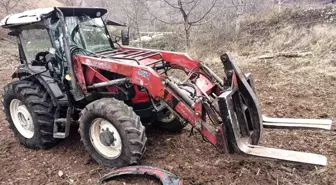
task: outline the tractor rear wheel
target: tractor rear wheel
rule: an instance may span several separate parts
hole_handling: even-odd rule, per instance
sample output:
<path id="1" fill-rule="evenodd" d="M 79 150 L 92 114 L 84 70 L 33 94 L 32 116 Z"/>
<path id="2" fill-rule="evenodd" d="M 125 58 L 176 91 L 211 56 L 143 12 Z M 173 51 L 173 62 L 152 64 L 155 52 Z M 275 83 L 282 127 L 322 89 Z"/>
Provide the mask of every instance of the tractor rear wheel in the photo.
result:
<path id="1" fill-rule="evenodd" d="M 164 117 L 159 120 L 158 119 L 158 124 L 157 124 L 160 128 L 169 132 L 181 132 L 182 130 L 186 125 L 186 124 L 181 123 L 175 115 L 169 111 L 168 110 L 165 114 L 165 117 Z"/>
<path id="2" fill-rule="evenodd" d="M 84 146 L 91 156 L 97 163 L 110 167 L 120 167 L 137 163 L 143 155 L 147 138 L 145 134 L 145 128 L 140 121 L 140 119 L 131 108 L 121 101 L 112 98 L 110 99 L 105 98 L 93 102 L 89 104 L 83 109 L 82 114 L 79 120 L 80 122 L 80 126 L 79 130 Z"/>
<path id="3" fill-rule="evenodd" d="M 39 84 L 31 81 L 20 80 L 11 83 L 4 87 L 4 92 L 2 101 L 4 108 L 5 115 L 10 127 L 20 142 L 22 144 L 29 148 L 37 149 L 42 148 L 49 148 L 55 145 L 58 139 L 53 138 L 53 124 L 54 120 L 53 115 L 55 108 L 51 103 L 50 97 L 46 90 Z"/>

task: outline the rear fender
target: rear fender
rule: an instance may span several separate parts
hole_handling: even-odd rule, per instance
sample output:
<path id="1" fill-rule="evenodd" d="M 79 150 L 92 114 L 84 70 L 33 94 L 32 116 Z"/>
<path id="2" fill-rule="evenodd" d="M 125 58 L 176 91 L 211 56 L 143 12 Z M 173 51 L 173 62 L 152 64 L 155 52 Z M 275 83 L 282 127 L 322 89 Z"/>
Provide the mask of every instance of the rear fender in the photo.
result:
<path id="1" fill-rule="evenodd" d="M 150 175 L 155 177 L 160 180 L 163 185 L 183 185 L 183 180 L 178 177 L 172 173 L 165 170 L 149 166 L 128 166 L 130 167 L 125 167 L 117 169 L 103 176 L 98 182 L 102 183 L 106 182 L 118 176 L 125 175 Z"/>
<path id="2" fill-rule="evenodd" d="M 51 97 L 52 102 L 54 106 L 57 106 L 58 104 L 58 100 L 63 98 L 66 97 L 55 80 L 50 77 L 42 75 L 38 75 L 34 74 L 30 71 L 26 69 L 20 68 L 19 68 L 11 75 L 12 79 L 19 78 L 17 79 L 22 79 L 27 78 L 25 79 L 33 78 L 37 80 L 46 90 Z"/>

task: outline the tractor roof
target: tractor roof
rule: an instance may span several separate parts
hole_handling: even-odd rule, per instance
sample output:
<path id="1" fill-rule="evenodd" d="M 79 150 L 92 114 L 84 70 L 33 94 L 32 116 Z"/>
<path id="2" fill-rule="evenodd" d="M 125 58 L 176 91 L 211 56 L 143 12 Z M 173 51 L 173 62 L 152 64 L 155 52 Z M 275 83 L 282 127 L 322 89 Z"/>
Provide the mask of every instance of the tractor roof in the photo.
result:
<path id="1" fill-rule="evenodd" d="M 21 13 L 13 14 L 7 16 L 3 19 L 1 20 L 0 25 L 1 27 L 8 28 L 35 23 L 41 21 L 44 16 L 48 17 L 49 16 L 56 16 L 56 7 L 52 7 L 50 8 L 44 8 L 25 11 Z M 93 8 L 71 7 L 57 7 L 58 8 L 63 12 L 64 16 L 79 16 L 86 15 L 92 17 L 100 17 L 104 15 L 107 11 L 106 9 L 102 8 Z"/>

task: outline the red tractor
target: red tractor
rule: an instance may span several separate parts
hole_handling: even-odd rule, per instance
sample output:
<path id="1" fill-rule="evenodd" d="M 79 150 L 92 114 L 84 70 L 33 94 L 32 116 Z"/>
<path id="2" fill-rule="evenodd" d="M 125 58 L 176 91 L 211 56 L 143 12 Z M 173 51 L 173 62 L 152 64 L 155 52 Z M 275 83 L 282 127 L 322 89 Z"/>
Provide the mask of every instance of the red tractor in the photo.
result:
<path id="1" fill-rule="evenodd" d="M 8 16 L 2 20 L 1 26 L 10 30 L 9 34 L 18 38 L 20 65 L 12 76 L 15 80 L 4 87 L 3 101 L 4 111 L 10 127 L 23 145 L 35 149 L 52 147 L 61 139 L 68 137 L 71 124 L 79 124 L 79 130 L 82 142 L 94 160 L 101 164 L 111 167 L 119 167 L 137 163 L 144 154 L 147 139 L 143 123 L 148 122 L 173 131 L 179 131 L 188 123 L 221 152 L 245 154 L 255 156 L 318 165 L 326 165 L 326 157 L 321 155 L 258 146 L 263 127 L 284 128 L 330 129 L 332 120 L 320 120 L 269 118 L 262 116 L 251 76 L 243 74 L 234 61 L 225 53 L 221 57 L 226 78 L 221 78 L 200 61 L 191 59 L 182 53 L 127 47 L 128 39 L 127 31 L 122 34 L 123 46 L 118 45 L 110 35 L 102 17 L 108 10 L 101 8 L 84 8 L 56 7 L 54 8 L 38 9 Z M 182 80 L 177 80 L 168 74 L 174 70 L 183 72 L 184 76 Z"/>

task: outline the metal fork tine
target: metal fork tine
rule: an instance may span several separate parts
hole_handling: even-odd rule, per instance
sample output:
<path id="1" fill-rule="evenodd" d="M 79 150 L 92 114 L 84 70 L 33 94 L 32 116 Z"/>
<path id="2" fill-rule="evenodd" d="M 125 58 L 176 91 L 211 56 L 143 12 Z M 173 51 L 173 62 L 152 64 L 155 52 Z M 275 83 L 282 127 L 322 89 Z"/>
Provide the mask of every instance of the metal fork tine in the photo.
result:
<path id="1" fill-rule="evenodd" d="M 329 130 L 331 129 L 332 121 L 333 120 L 325 119 L 303 119 L 283 118 L 272 118 L 264 116 L 263 117 L 263 124 L 264 128 L 277 128 L 281 129 L 282 128 L 287 129 L 285 128 L 296 129 L 320 129 Z"/>
<path id="2" fill-rule="evenodd" d="M 251 145 L 245 145 L 242 147 L 238 147 L 243 150 L 242 152 L 253 156 L 281 160 L 293 162 L 310 164 L 317 165 L 326 166 L 327 162 L 327 158 L 325 156 L 317 154 L 301 152 L 288 150 L 279 149 L 273 148 L 269 148 L 261 146 Z"/>

